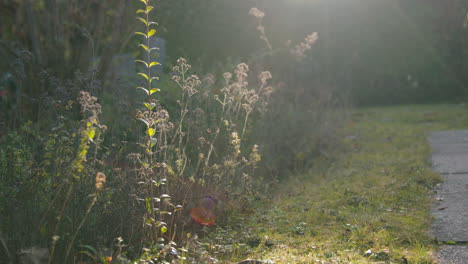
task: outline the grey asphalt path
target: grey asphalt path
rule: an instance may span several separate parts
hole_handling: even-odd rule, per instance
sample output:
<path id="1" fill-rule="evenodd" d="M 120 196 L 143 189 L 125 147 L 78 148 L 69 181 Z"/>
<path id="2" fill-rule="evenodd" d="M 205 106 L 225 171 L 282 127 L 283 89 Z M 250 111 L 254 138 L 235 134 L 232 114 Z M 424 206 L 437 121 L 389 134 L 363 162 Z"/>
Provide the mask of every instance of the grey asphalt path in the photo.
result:
<path id="1" fill-rule="evenodd" d="M 440 173 L 444 181 L 441 185 L 437 187 L 432 207 L 433 222 L 432 229 L 432 234 L 438 241 L 445 242 L 449 241 L 460 242 L 468 242 L 468 130 L 452 130 L 450 131 L 437 131 L 430 134 L 429 139 L 432 150 L 432 160 L 433 170 Z M 468 245 L 442 245 L 437 254 L 438 261 L 442 264 L 468 264 Z"/>
<path id="2" fill-rule="evenodd" d="M 437 253 L 438 262 L 441 264 L 467 264 L 468 262 L 468 245 L 442 245 Z"/>

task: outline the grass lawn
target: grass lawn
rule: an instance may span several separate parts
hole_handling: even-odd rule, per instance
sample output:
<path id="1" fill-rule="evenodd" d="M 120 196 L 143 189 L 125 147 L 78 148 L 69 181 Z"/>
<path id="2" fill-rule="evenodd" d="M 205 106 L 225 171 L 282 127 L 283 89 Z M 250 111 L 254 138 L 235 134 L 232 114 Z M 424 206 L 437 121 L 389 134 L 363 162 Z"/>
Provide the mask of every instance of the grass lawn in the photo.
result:
<path id="1" fill-rule="evenodd" d="M 439 175 L 431 172 L 429 160 L 430 150 L 427 140 L 428 132 L 436 130 L 468 128 L 468 107 L 461 105 L 419 105 L 411 106 L 368 108 L 354 111 L 347 126 L 343 145 L 334 159 L 317 159 L 315 168 L 303 175 L 298 175 L 279 185 L 269 198 L 265 198 L 257 203 L 254 210 L 241 215 L 232 216 L 227 227 L 219 227 L 203 240 L 211 244 L 211 254 L 223 252 L 223 248 L 230 247 L 221 263 L 230 263 L 247 258 L 273 261 L 277 263 L 433 263 L 432 257 L 437 245 L 429 236 L 430 224 L 430 205 L 433 186 L 440 181 Z"/>

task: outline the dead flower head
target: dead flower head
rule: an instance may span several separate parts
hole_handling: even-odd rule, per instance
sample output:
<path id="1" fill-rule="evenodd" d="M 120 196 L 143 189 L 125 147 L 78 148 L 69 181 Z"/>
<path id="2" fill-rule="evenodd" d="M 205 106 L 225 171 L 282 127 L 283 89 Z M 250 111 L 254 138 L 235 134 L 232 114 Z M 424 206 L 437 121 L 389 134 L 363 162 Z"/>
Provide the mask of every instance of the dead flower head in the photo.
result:
<path id="1" fill-rule="evenodd" d="M 272 79 L 272 76 L 270 72 L 268 71 L 262 71 L 264 72 L 260 73 L 258 77 L 262 85 L 265 85 L 266 84 L 268 80 Z"/>
<path id="2" fill-rule="evenodd" d="M 95 186 L 97 191 L 101 191 L 104 190 L 104 184 L 106 181 L 106 177 L 104 173 L 100 172 L 99 171 L 96 175 L 95 182 Z"/>
<path id="3" fill-rule="evenodd" d="M 295 56 L 297 59 L 301 59 L 305 57 L 305 52 L 311 49 L 313 44 L 318 40 L 318 34 L 317 32 L 313 32 L 313 33 L 307 36 L 304 40 L 304 41 L 294 47 L 295 48 L 290 50 L 291 54 Z"/>
<path id="4" fill-rule="evenodd" d="M 230 82 L 228 81 L 232 78 L 232 74 L 229 72 L 225 72 L 223 75 L 223 76 L 227 83 L 228 82 Z"/>
<path id="5" fill-rule="evenodd" d="M 97 97 L 93 96 L 88 92 L 84 91 L 80 91 L 80 97 L 78 98 L 78 102 L 79 102 L 81 106 L 81 110 L 82 114 L 87 112 L 91 114 L 90 120 L 97 120 L 98 115 L 101 113 L 101 105 L 96 101 L 98 101 Z"/>
<path id="6" fill-rule="evenodd" d="M 273 92 L 273 88 L 270 86 L 267 87 L 262 90 L 263 95 L 267 97 L 270 97 Z"/>
<path id="7" fill-rule="evenodd" d="M 215 82 L 215 76 L 211 73 L 207 73 L 209 74 L 206 74 L 204 78 L 203 79 L 203 80 L 206 84 L 210 86 L 214 84 Z"/>
<path id="8" fill-rule="evenodd" d="M 254 7 L 250 9 L 249 14 L 255 17 L 260 19 L 264 17 L 265 15 L 266 14 L 258 9 L 259 8 Z"/>

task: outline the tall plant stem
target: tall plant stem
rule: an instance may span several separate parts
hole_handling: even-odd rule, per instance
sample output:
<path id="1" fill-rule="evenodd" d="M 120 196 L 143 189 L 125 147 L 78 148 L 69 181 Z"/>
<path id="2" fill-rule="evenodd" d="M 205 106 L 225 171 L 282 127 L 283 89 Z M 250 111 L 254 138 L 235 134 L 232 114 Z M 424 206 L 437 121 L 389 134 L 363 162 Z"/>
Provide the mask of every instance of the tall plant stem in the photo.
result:
<path id="1" fill-rule="evenodd" d="M 66 253 L 64 260 L 67 260 L 70 253 L 71 249 L 78 234 L 85 222 L 92 209 L 97 201 L 98 193 L 97 195 L 97 191 L 94 195 L 92 202 L 89 205 L 85 215 L 80 223 L 73 236 L 67 248 Z"/>
<path id="2" fill-rule="evenodd" d="M 210 145 L 210 148 L 207 155 L 205 162 L 205 166 L 202 177 L 204 179 L 206 171 L 207 166 L 208 168 L 210 158 L 212 153 L 214 150 L 214 145 L 220 132 L 223 121 L 225 118 L 225 107 L 227 103 L 227 98 L 225 94 L 222 104 L 222 116 L 221 114 L 220 122 L 216 130 L 216 133 Z"/>
<path id="3" fill-rule="evenodd" d="M 244 136 L 244 134 L 246 130 L 248 120 L 250 112 L 247 112 L 246 115 L 244 122 L 244 124 L 241 137 L 242 139 Z"/>
<path id="4" fill-rule="evenodd" d="M 146 38 L 146 42 L 148 49 L 150 46 L 150 39 L 149 35 L 150 29 L 150 25 L 148 22 L 146 25 L 146 33 L 148 37 Z M 149 77 L 148 82 L 148 91 L 152 90 L 151 89 L 151 68 L 149 67 L 147 67 L 147 76 Z M 151 50 L 148 50 L 147 53 L 147 60 L 148 66 L 151 62 Z M 146 21 L 150 21 L 149 18 L 149 12 L 147 12 L 146 15 Z M 147 9 L 149 5 L 149 1 L 146 1 L 146 7 Z M 148 97 L 148 101 L 150 99 L 149 95 Z"/>
<path id="5" fill-rule="evenodd" d="M 55 240 L 55 236 L 57 236 L 58 231 L 64 212 L 69 201 L 71 197 L 72 191 L 73 193 L 74 185 L 72 184 L 71 183 L 67 192 L 66 197 L 61 209 L 58 217 L 57 218 L 57 223 L 54 230 L 53 234 L 54 234 L 53 242 L 52 246 L 48 264 L 51 264 L 54 256 L 57 240 L 56 238 Z"/>

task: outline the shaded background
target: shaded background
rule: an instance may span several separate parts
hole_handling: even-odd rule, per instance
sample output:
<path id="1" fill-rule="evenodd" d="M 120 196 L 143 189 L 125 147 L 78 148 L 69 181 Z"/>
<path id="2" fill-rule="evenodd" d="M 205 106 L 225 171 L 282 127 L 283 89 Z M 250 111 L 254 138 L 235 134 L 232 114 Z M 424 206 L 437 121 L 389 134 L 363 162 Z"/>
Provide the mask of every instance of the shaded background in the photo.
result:
<path id="1" fill-rule="evenodd" d="M 467 81 L 467 37 L 466 18 L 468 2 L 452 0 L 446 1 L 389 1 L 379 0 L 375 1 L 363 0 L 347 1 L 333 0 L 329 1 L 303 0 L 270 0 L 268 1 L 199 1 L 195 4 L 191 1 L 178 1 L 179 8 L 173 9 L 169 15 L 163 14 L 167 32 L 163 34 L 171 44 L 169 51 L 171 55 L 184 54 L 192 59 L 201 60 L 203 65 L 210 65 L 221 58 L 246 56 L 260 50 L 263 44 L 255 35 L 255 23 L 248 16 L 249 7 L 256 6 L 267 13 L 264 20 L 267 33 L 275 47 L 284 47 L 287 40 L 297 43 L 307 34 L 318 31 L 319 39 L 303 69 L 309 78 L 337 86 L 344 93 L 349 93 L 356 104 L 389 104 L 461 100 Z M 186 36 L 190 41 L 179 41 L 181 36 Z M 251 45 L 252 39 L 256 39 L 256 45 Z M 188 15 L 184 10 L 191 10 Z"/>
<path id="2" fill-rule="evenodd" d="M 245 60 L 264 49 L 264 45 L 257 35 L 255 22 L 248 14 L 249 9 L 255 6 L 266 12 L 264 22 L 267 34 L 276 49 L 284 48 L 287 40 L 292 40 L 293 45 L 301 41 L 306 34 L 318 31 L 319 39 L 301 70 L 311 81 L 323 83 L 337 87 L 343 93 L 350 94 L 353 102 L 357 104 L 389 104 L 462 100 L 467 82 L 467 35 L 466 20 L 468 0 L 438 0 L 387 1 L 355 0 L 351 1 L 335 0 L 244 0 L 240 1 L 214 0 L 160 1 L 156 18 L 161 24 L 159 36 L 166 40 L 168 56 L 167 65 L 184 55 L 202 72 L 216 71 L 220 65 L 230 65 L 241 60 Z M 1 0 L 0 5 L 0 37 L 2 41 L 0 72 L 10 72 L 16 59 L 21 58 L 21 48 L 30 51 L 33 56 L 30 64 L 37 72 L 41 69 L 48 69 L 56 76 L 69 79 L 77 70 L 86 71 L 90 68 L 94 58 L 99 57 L 97 68 L 99 78 L 105 79 L 113 54 L 135 51 L 135 39 L 131 33 L 139 26 L 134 18 L 135 1 L 122 0 L 111 3 L 99 1 L 47 0 L 36 1 L 22 0 Z M 24 87 L 24 93 L 35 95 L 43 91 L 35 81 Z M 277 72 L 287 71 L 281 61 L 272 61 Z"/>

